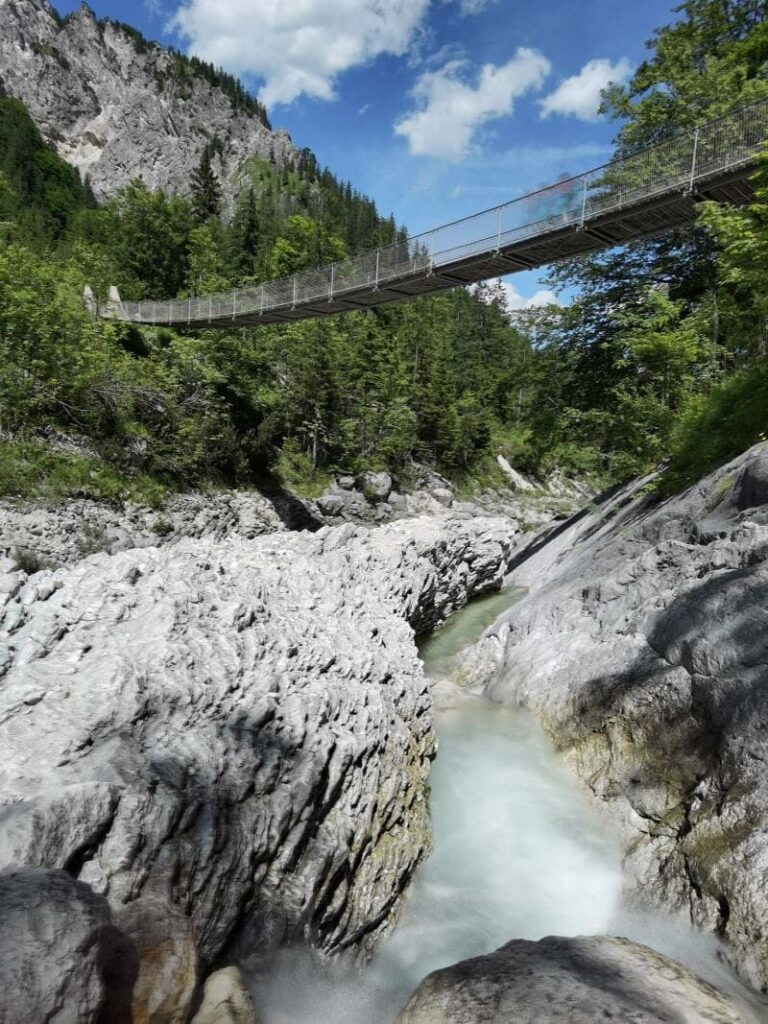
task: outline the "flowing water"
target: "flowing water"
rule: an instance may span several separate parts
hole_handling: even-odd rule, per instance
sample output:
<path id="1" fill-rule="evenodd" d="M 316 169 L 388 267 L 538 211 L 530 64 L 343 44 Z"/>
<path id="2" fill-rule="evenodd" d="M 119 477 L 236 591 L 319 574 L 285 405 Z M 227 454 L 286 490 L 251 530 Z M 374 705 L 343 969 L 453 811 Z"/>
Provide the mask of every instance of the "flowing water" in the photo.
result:
<path id="1" fill-rule="evenodd" d="M 437 968 L 490 951 L 513 938 L 538 939 L 546 935 L 622 934 L 675 957 L 746 1005 L 755 1020 L 768 1020 L 766 1012 L 719 959 L 717 943 L 662 915 L 632 916 L 621 907 L 621 850 L 614 832 L 558 757 L 539 725 L 528 712 L 503 708 L 469 696 L 436 717 L 440 749 L 431 774 L 434 851 L 417 872 L 398 925 L 366 969 L 357 972 L 321 964 L 308 951 L 284 950 L 268 978 L 254 986 L 254 996 L 266 1024 L 389 1024 L 424 975 Z M 519 592 L 507 591 L 473 602 L 420 648 L 427 674 L 434 679 L 449 677 L 456 654 L 477 639 L 485 627 L 519 597 Z"/>

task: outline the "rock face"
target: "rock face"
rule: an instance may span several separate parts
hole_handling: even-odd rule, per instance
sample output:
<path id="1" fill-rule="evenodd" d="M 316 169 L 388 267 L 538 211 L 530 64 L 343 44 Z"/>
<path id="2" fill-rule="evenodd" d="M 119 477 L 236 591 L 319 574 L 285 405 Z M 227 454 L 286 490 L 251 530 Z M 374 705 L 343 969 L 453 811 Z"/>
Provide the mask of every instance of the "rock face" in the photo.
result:
<path id="1" fill-rule="evenodd" d="M 402 522 L 373 530 L 352 527 L 217 542 L 185 539 L 172 546 L 94 555 L 65 570 L 3 576 L 0 591 L 0 868 L 27 866 L 64 869 L 105 897 L 139 953 L 139 980 L 145 956 L 160 955 L 182 1006 L 195 955 L 204 971 L 231 947 L 243 958 L 301 936 L 326 952 L 367 947 L 386 926 L 415 867 L 430 845 L 425 781 L 434 749 L 430 697 L 413 640 L 475 594 L 499 586 L 515 542 L 507 522 L 496 520 L 458 520 Z M 155 1022 L 153 995 L 143 1020 Z M 193 954 L 185 943 L 184 926 L 188 926 Z"/>
<path id="2" fill-rule="evenodd" d="M 213 541 L 235 536 L 245 540 L 293 527 L 295 520 L 289 508 L 284 508 L 256 492 L 233 492 L 213 495 L 195 494 L 172 497 L 161 510 L 128 503 L 121 508 L 88 500 L 74 500 L 62 505 L 23 504 L 17 506 L 0 500 L 0 556 L 12 564 L 19 552 L 30 554 L 44 564 L 59 566 L 102 551 L 111 554 L 137 547 L 147 547 L 174 544 L 185 537 Z M 295 499 L 299 514 L 310 520 L 311 514 Z M 323 524 L 318 518 L 316 528 Z"/>
<path id="3" fill-rule="evenodd" d="M 398 1018 L 395 1024 L 594 1024 L 605 1019 L 630 1024 L 743 1024 L 744 1018 L 715 990 L 680 965 L 647 948 L 624 939 L 601 936 L 574 938 L 549 937 L 537 942 L 514 940 L 491 954 L 466 961 L 427 976 Z"/>
<path id="4" fill-rule="evenodd" d="M 25 868 L 0 874 L 0 1024 L 39 1024 L 43 1021 L 56 1021 L 62 1024 L 99 1024 L 107 1020 L 116 1024 L 128 1024 L 109 985 L 109 976 L 119 959 L 129 989 L 134 971 L 130 953 L 126 955 L 118 942 L 107 902 L 65 872 Z"/>
<path id="5" fill-rule="evenodd" d="M 494 700 L 528 706 L 537 713 L 592 791 L 616 813 L 626 828 L 629 867 L 637 882 L 634 898 L 687 908 L 693 921 L 727 939 L 736 966 L 755 987 L 768 987 L 768 903 L 764 891 L 768 860 L 768 732 L 768 473 L 765 446 L 758 446 L 676 498 L 654 503 L 639 485 L 608 500 L 598 511 L 552 531 L 549 544 L 536 543 L 511 579 L 532 589 L 528 597 L 507 612 L 467 658 L 467 671 Z"/>
<path id="6" fill-rule="evenodd" d="M 168 49 L 143 41 L 114 23 L 98 22 L 85 4 L 66 20 L 60 20 L 47 0 L 0 0 L 0 88 L 23 101 L 47 140 L 89 180 L 98 199 L 106 197 L 132 178 L 142 177 L 149 187 L 183 195 L 188 192 L 191 171 L 198 166 L 204 146 L 218 138 L 223 158 L 217 155 L 214 161 L 228 203 L 241 190 L 244 162 L 253 156 L 283 165 L 295 151 L 286 132 L 269 130 L 256 115 L 236 110 L 227 93 L 190 71 L 180 73 L 177 59 Z"/>

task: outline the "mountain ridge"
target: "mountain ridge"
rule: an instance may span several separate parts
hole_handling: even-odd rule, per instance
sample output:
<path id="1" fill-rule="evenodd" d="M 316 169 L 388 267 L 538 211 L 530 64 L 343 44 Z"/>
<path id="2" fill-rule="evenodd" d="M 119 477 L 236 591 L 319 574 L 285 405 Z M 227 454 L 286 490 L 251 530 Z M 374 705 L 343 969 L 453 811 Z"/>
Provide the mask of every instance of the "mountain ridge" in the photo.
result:
<path id="1" fill-rule="evenodd" d="M 0 91 L 23 101 L 47 142 L 88 181 L 97 199 L 106 199 L 132 178 L 142 178 L 149 188 L 180 195 L 189 193 L 189 179 L 207 147 L 212 153 L 213 166 L 221 182 L 225 206 L 230 211 L 239 192 L 248 184 L 247 162 L 258 157 L 282 168 L 300 155 L 287 131 L 271 129 L 264 107 L 251 98 L 236 79 L 141 36 L 130 26 L 109 20 L 99 21 L 86 3 L 64 19 L 47 0 L 0 0 Z"/>

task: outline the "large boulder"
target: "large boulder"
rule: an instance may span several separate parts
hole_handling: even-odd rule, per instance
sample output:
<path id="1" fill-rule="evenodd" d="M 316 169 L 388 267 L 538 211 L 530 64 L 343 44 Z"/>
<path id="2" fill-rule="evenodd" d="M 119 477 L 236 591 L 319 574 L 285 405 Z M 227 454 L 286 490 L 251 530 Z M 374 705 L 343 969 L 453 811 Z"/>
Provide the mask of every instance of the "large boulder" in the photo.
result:
<path id="1" fill-rule="evenodd" d="M 430 695 L 414 641 L 474 595 L 499 587 L 516 542 L 504 520 L 457 521 L 418 519 L 371 530 L 352 526 L 255 538 L 180 540 L 174 545 L 90 556 L 67 569 L 10 575 L 0 592 L 0 866 L 65 867 L 106 897 L 134 942 L 142 963 L 137 993 L 146 992 L 144 1019 L 154 1020 L 156 1001 L 145 964 L 157 955 L 174 1005 L 184 1008 L 194 968 L 190 940 L 203 972 L 234 944 L 242 957 L 292 939 L 305 939 L 326 952 L 372 944 L 387 925 L 417 864 L 430 847 L 427 775 L 434 752 Z M 143 911 L 161 907 L 168 935 Z M 191 940 L 176 926 L 184 917 Z"/>
<path id="2" fill-rule="evenodd" d="M 743 510 L 768 504 L 768 452 L 762 451 L 753 458 L 749 460 L 742 473 L 738 486 L 738 495 L 737 502 L 739 510 Z"/>
<path id="3" fill-rule="evenodd" d="M 197 989 L 197 952 L 190 919 L 173 906 L 160 899 L 147 894 L 121 908 L 115 914 L 116 924 L 133 949 L 137 967 L 137 975 L 133 986 L 131 1002 L 131 1024 L 187 1024 Z"/>
<path id="4" fill-rule="evenodd" d="M 392 490 L 393 484 L 392 479 L 388 473 L 384 472 L 366 472 L 357 477 L 357 485 L 366 497 L 373 502 L 382 502 L 386 501 Z"/>
<path id="5" fill-rule="evenodd" d="M 745 1018 L 719 992 L 677 963 L 647 948 L 620 938 L 600 936 L 573 938 L 548 937 L 538 942 L 515 940 L 490 954 L 465 961 L 426 976 L 398 1018 L 395 1024 L 595 1024 L 599 1021 L 615 1021 L 624 1024 L 745 1024 Z"/>
<path id="6" fill-rule="evenodd" d="M 0 1024 L 40 1024 L 46 1020 L 60 1024 L 127 1024 L 130 1020 L 130 994 L 136 971 L 130 948 L 123 943 L 112 924 L 110 910 L 106 900 L 64 871 L 24 868 L 0 873 Z"/>

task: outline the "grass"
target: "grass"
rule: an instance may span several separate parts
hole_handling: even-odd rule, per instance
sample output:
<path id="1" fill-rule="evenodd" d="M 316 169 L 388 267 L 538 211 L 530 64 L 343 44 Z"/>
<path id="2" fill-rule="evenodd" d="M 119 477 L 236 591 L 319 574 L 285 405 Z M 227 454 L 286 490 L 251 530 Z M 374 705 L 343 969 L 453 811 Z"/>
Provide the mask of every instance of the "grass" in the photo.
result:
<path id="1" fill-rule="evenodd" d="M 126 474 L 99 460 L 80 457 L 51 450 L 50 446 L 40 442 L 15 440 L 0 442 L 0 498 L 59 500 L 76 497 L 115 502 L 126 500 L 157 506 L 167 494 L 167 488 L 155 479 L 141 474 Z"/>
<path id="2" fill-rule="evenodd" d="M 289 441 L 284 446 L 274 467 L 274 473 L 284 487 L 304 498 L 311 499 L 319 497 L 327 488 L 333 479 L 330 473 L 320 469 L 313 468 L 311 460 L 306 454 L 299 450 L 298 445 Z"/>

